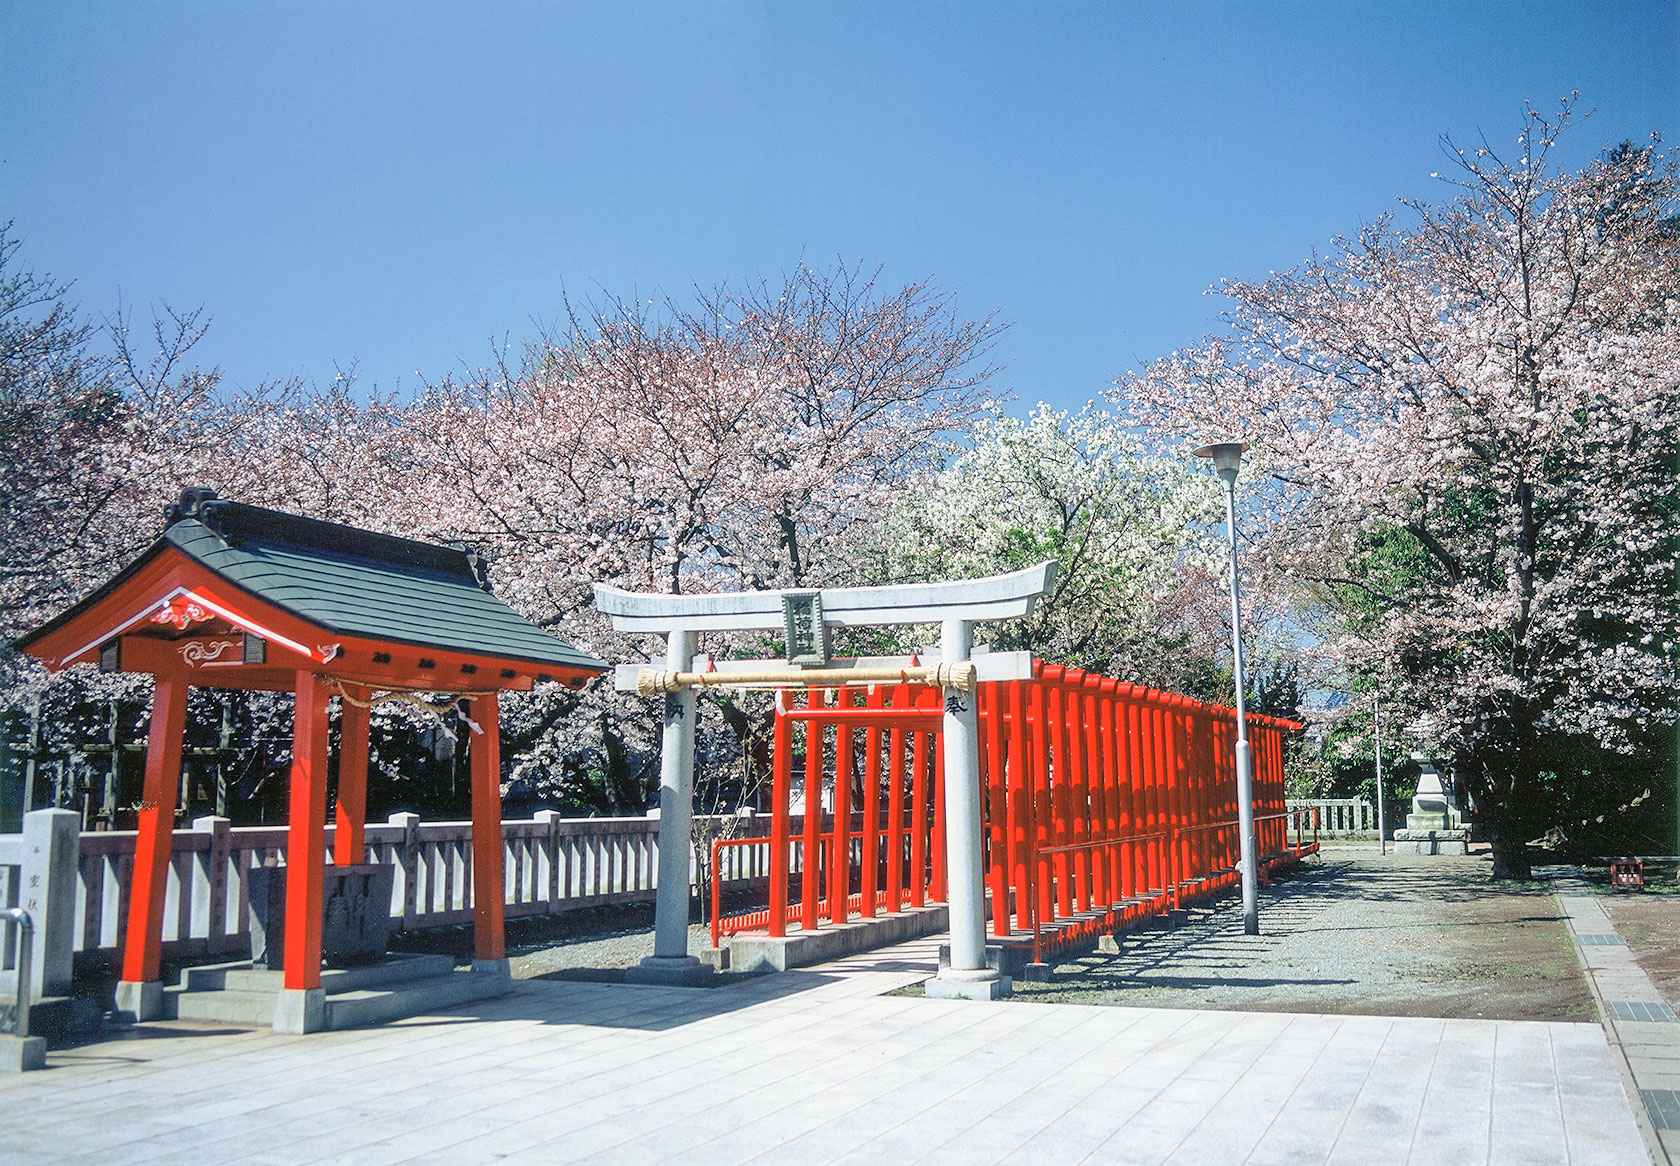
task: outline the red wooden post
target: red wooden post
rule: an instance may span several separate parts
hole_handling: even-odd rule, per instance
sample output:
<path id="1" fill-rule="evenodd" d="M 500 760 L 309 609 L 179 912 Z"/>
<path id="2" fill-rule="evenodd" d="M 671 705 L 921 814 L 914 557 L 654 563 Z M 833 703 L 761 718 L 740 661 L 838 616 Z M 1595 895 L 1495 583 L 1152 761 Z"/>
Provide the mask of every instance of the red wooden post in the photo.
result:
<path id="1" fill-rule="evenodd" d="M 1191 763 L 1190 726 L 1186 698 L 1175 694 L 1168 712 L 1172 743 L 1172 773 L 1176 790 L 1177 820 L 1180 833 L 1178 846 L 1179 876 L 1181 883 L 1189 883 L 1198 871 L 1194 864 L 1195 835 L 1194 794 L 1194 775 Z"/>
<path id="2" fill-rule="evenodd" d="M 1215 815 L 1212 802 L 1213 788 L 1210 769 L 1211 754 L 1209 750 L 1212 725 L 1205 706 L 1198 703 L 1192 707 L 1189 724 L 1192 745 L 1191 766 L 1195 779 L 1196 801 L 1195 815 L 1199 828 L 1196 835 L 1196 871 L 1199 877 L 1208 877 L 1216 865 L 1213 852 Z"/>
<path id="3" fill-rule="evenodd" d="M 1186 780 L 1189 776 L 1184 759 L 1183 698 L 1170 695 L 1161 710 L 1161 728 L 1166 736 L 1166 789 L 1168 793 L 1168 814 L 1173 824 L 1173 906 L 1178 906 L 1184 893 L 1184 882 L 1189 879 L 1189 868 L 1185 861 L 1189 851 L 1189 819 Z"/>
<path id="4" fill-rule="evenodd" d="M 1157 761 L 1161 786 L 1164 827 L 1168 831 L 1166 855 L 1165 875 L 1170 885 L 1172 907 L 1179 906 L 1180 885 L 1183 878 L 1181 829 L 1183 825 L 1180 802 L 1181 786 L 1174 736 L 1174 716 L 1169 704 L 1169 694 L 1159 692 L 1154 710 L 1154 720 L 1158 738 Z"/>
<path id="5" fill-rule="evenodd" d="M 1053 670 L 1047 667 L 1044 685 L 1051 753 L 1046 770 L 1054 826 L 1051 835 L 1051 846 L 1065 846 L 1073 840 L 1070 819 L 1070 796 L 1072 780 L 1068 745 L 1069 733 L 1065 715 L 1065 691 L 1062 684 L 1065 669 L 1055 669 L 1056 678 L 1052 682 L 1047 675 Z M 1056 852 L 1054 864 L 1056 887 L 1055 901 L 1058 912 L 1064 917 L 1073 913 L 1071 855 L 1065 850 Z"/>
<path id="6" fill-rule="evenodd" d="M 1037 868 L 1034 874 L 1038 898 L 1038 918 L 1042 923 L 1055 920 L 1055 890 L 1050 858 L 1042 852 L 1054 843 L 1050 781 L 1049 730 L 1046 712 L 1046 683 L 1042 676 L 1033 682 L 1028 690 L 1028 721 L 1032 744 L 1028 777 L 1030 783 L 1035 854 Z"/>
<path id="7" fill-rule="evenodd" d="M 1110 736 L 1112 787 L 1110 805 L 1112 813 L 1111 837 L 1124 840 L 1136 831 L 1131 799 L 1125 693 L 1130 686 L 1115 683 L 1108 700 L 1107 729 Z M 1124 901 L 1133 895 L 1135 846 L 1127 842 L 1114 846 L 1115 864 L 1115 888 L 1118 900 Z"/>
<path id="8" fill-rule="evenodd" d="M 825 732 L 821 722 L 812 720 L 805 723 L 805 788 L 803 830 L 801 927 L 810 932 L 819 926 L 820 871 L 821 867 L 820 845 L 823 816 L 822 793 L 823 752 Z M 818 689 L 808 689 L 807 707 L 817 709 L 821 698 Z"/>
<path id="9" fill-rule="evenodd" d="M 1137 791 L 1141 796 L 1140 821 L 1148 838 L 1145 847 L 1145 888 L 1152 899 L 1157 899 L 1164 886 L 1161 839 L 1154 836 L 1163 830 L 1159 804 L 1156 759 L 1157 742 L 1153 723 L 1152 692 L 1144 690 L 1136 710 L 1140 767 L 1137 773 Z"/>
<path id="10" fill-rule="evenodd" d="M 327 778 L 329 689 L 318 676 L 300 671 L 296 681 L 288 817 L 283 987 L 291 990 L 319 988 L 321 975 L 325 808 Z"/>
<path id="11" fill-rule="evenodd" d="M 987 874 L 992 895 L 993 935 L 1000 938 L 1010 935 L 1009 886 L 1013 860 L 1011 835 L 1009 831 L 1008 789 L 1006 783 L 1008 763 L 1003 746 L 1005 713 L 1000 686 L 994 683 L 978 686 L 977 695 L 983 744 L 981 755 L 981 770 L 987 784 L 990 825 L 990 861 Z"/>
<path id="12" fill-rule="evenodd" d="M 892 729 L 889 735 L 888 809 L 886 891 L 886 908 L 888 912 L 899 912 L 904 900 L 904 866 L 905 734 L 902 729 Z M 895 690 L 893 705 L 902 709 L 907 703 L 907 690 L 902 686 Z"/>
<path id="13" fill-rule="evenodd" d="M 1239 810 L 1238 805 L 1239 801 L 1236 784 L 1236 769 L 1234 752 L 1236 739 L 1236 720 L 1234 715 L 1229 715 L 1226 719 L 1224 748 L 1229 755 L 1226 760 L 1229 806 L 1229 815 L 1233 821 L 1237 821 Z M 1235 868 L 1240 862 L 1241 846 L 1241 831 L 1239 826 L 1232 829 L 1232 864 Z"/>
<path id="14" fill-rule="evenodd" d="M 930 797 L 933 804 L 928 895 L 932 901 L 940 902 L 947 901 L 945 820 L 946 800 L 944 793 L 944 755 L 938 734 L 930 734 L 933 760 L 933 775 Z M 979 799 L 977 804 L 983 807 L 985 803 L 985 782 L 977 766 L 976 779 L 979 786 Z M 983 841 L 985 825 L 982 817 L 981 828 Z"/>
<path id="15" fill-rule="evenodd" d="M 882 732 L 877 728 L 868 728 L 865 734 L 865 757 L 864 761 L 862 867 L 860 914 L 864 919 L 875 917 L 879 890 L 881 771 Z M 866 707 L 883 708 L 883 690 L 878 686 L 871 689 L 866 698 Z"/>
<path id="16" fill-rule="evenodd" d="M 1114 685 L 1114 680 L 1101 679 L 1093 691 L 1085 691 L 1085 746 L 1095 780 L 1090 787 L 1092 832 L 1103 844 L 1094 854 L 1097 883 L 1094 888 L 1098 907 L 1112 907 L 1118 898 L 1114 876 L 1114 847 L 1108 844 L 1114 840 L 1114 804 L 1109 766 L 1114 762 L 1114 749 L 1110 748 L 1107 720 L 1109 713 L 1109 693 Z"/>
<path id="17" fill-rule="evenodd" d="M 941 732 L 929 732 L 928 740 L 932 764 L 928 799 L 931 805 L 931 823 L 929 835 L 929 860 L 928 899 L 938 902 L 948 901 L 946 883 L 944 753 Z M 986 786 L 983 774 L 983 759 L 978 756 L 979 751 L 977 739 L 977 763 L 975 777 L 978 789 L 977 805 L 980 809 L 981 851 L 984 858 L 984 811 Z M 923 699 L 925 706 L 931 710 L 942 709 L 943 690 L 928 688 Z M 977 723 L 976 729 L 978 737 L 978 694 L 975 694 Z"/>
<path id="18" fill-rule="evenodd" d="M 1033 865 L 1035 861 L 1028 756 L 1028 736 L 1025 729 L 1026 698 L 1024 681 L 1010 682 L 1007 690 L 1008 720 L 1006 727 L 1006 796 L 1009 806 L 1008 824 L 1012 885 L 1015 903 L 1016 929 L 1023 929 L 1035 903 L 1032 879 Z"/>
<path id="19" fill-rule="evenodd" d="M 928 875 L 927 850 L 929 819 L 927 796 L 928 740 L 930 734 L 924 731 L 912 733 L 910 859 L 909 902 L 912 907 L 920 907 L 924 905 Z"/>
<path id="20" fill-rule="evenodd" d="M 498 696 L 492 692 L 470 700 L 469 714 L 482 732 L 471 737 L 469 751 L 472 812 L 474 935 L 475 959 L 493 961 L 505 958 L 504 933 L 504 844 L 501 818 Z"/>
<path id="21" fill-rule="evenodd" d="M 1089 810 L 1085 747 L 1077 685 L 1083 685 L 1083 672 L 1070 669 L 1064 673 L 1063 683 L 1055 692 L 1057 703 L 1062 709 L 1062 737 L 1065 779 L 1062 791 L 1066 827 L 1063 845 L 1077 845 L 1089 840 Z M 1069 889 L 1066 896 L 1072 911 L 1083 911 L 1089 908 L 1089 851 L 1076 849 L 1068 854 Z"/>
<path id="22" fill-rule="evenodd" d="M 1131 685 L 1125 707 L 1127 764 L 1127 795 L 1130 809 L 1131 833 L 1136 838 L 1151 831 L 1147 787 L 1142 715 L 1139 700 L 1139 690 Z M 1145 897 L 1152 888 L 1148 840 L 1142 840 L 1131 847 L 1133 862 L 1132 879 L 1133 897 Z"/>
<path id="23" fill-rule="evenodd" d="M 367 690 L 346 685 L 340 701 L 340 742 L 333 856 L 335 865 L 344 866 L 361 863 L 365 858 L 364 825 L 366 818 L 366 790 L 369 755 L 370 710 L 365 703 L 370 694 Z"/>
<path id="24" fill-rule="evenodd" d="M 785 937 L 789 891 L 792 746 L 792 721 L 777 715 L 774 719 L 769 880 L 768 932 L 771 937 Z"/>
<path id="25" fill-rule="evenodd" d="M 1275 722 L 1268 725 L 1266 734 L 1269 765 L 1267 814 L 1277 814 L 1285 810 L 1282 732 Z M 1270 844 L 1268 853 L 1282 850 L 1285 842 L 1283 819 L 1273 817 L 1267 824 Z"/>
<path id="26" fill-rule="evenodd" d="M 183 677 L 161 676 L 155 677 L 143 798 L 139 817 L 124 955 L 122 980 L 139 983 L 159 980 L 160 971 L 162 919 L 172 846 L 172 835 L 179 783 L 188 685 Z"/>
<path id="27" fill-rule="evenodd" d="M 849 726 L 841 725 L 836 728 L 833 843 L 831 858 L 830 901 L 829 917 L 833 923 L 845 923 L 849 917 L 851 790 L 853 775 L 853 731 Z M 850 690 L 841 689 L 843 703 L 849 707 L 851 702 Z"/>

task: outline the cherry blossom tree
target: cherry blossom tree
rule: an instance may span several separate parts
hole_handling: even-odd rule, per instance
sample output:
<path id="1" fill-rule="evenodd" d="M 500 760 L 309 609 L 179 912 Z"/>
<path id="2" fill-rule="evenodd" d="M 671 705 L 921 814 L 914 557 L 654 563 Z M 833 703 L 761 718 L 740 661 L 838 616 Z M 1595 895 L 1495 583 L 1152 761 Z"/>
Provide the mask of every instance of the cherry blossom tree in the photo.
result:
<path id="1" fill-rule="evenodd" d="M 48 618 L 109 576 L 157 536 L 164 507 L 184 485 L 209 485 L 227 497 L 413 538 L 470 543 L 488 555 L 497 592 L 528 617 L 609 660 L 647 658 L 657 641 L 616 635 L 594 610 L 590 586 L 599 579 L 638 589 L 738 589 L 821 583 L 842 566 L 854 535 L 885 510 L 901 484 L 938 463 L 946 437 L 975 416 L 992 370 L 985 359 L 995 326 L 960 317 L 949 294 L 919 283 L 888 291 L 862 270 L 801 267 L 781 282 L 720 289 L 654 307 L 610 299 L 479 375 L 447 380 L 413 400 L 360 392 L 347 374 L 323 388 L 291 383 L 236 397 L 187 357 L 201 330 L 198 315 L 163 315 L 152 359 L 141 359 L 119 317 L 109 359 L 86 357 L 90 337 L 50 280 L 19 277 L 10 314 L 53 344 L 19 340 L 6 390 L 8 571 L 0 590 L 8 639 Z M 646 712 L 598 684 L 582 694 L 547 688 L 508 703 L 508 779 L 595 813 L 643 809 L 654 783 L 658 733 Z M 79 674 L 49 685 L 33 664 L 10 652 L 5 696 L 14 708 L 44 690 L 73 709 L 133 681 Z M 762 708 L 722 701 L 706 715 L 720 769 L 752 755 Z M 395 741 L 419 728 L 405 709 L 376 715 L 375 736 Z M 718 637 L 707 649 L 724 653 L 750 646 Z"/>
<path id="2" fill-rule="evenodd" d="M 1221 559 L 1208 531 L 1219 510 L 1214 481 L 1177 458 L 1149 456 L 1119 417 L 1091 403 L 1073 415 L 1041 403 L 1025 419 L 1014 418 L 993 405 L 974 425 L 969 443 L 955 451 L 948 467 L 901 493 L 887 518 L 854 551 L 855 580 L 862 583 L 972 577 L 1015 570 L 1051 558 L 1060 563 L 1054 589 L 1027 619 L 987 626 L 982 631 L 1000 649 L 1029 649 L 1048 660 L 1180 691 L 1207 678 L 1205 666 L 1228 639 L 1219 607 Z"/>
<path id="3" fill-rule="evenodd" d="M 961 318 L 950 295 L 919 283 L 886 292 L 872 275 L 847 266 L 820 272 L 802 264 L 782 281 L 696 293 L 691 303 L 667 299 L 655 306 L 608 298 L 601 306 L 568 311 L 567 325 L 479 376 L 438 386 L 388 428 L 399 435 L 428 435 L 403 447 L 419 461 L 399 476 L 402 495 L 381 505 L 438 536 L 468 540 L 488 553 L 499 595 L 563 637 L 610 660 L 644 659 L 662 647 L 655 638 L 618 636 L 594 610 L 590 588 L 598 580 L 637 590 L 696 591 L 820 585 L 846 568 L 849 547 L 911 478 L 936 466 L 945 449 L 940 439 L 966 427 L 983 402 L 993 323 Z M 581 694 L 548 693 L 518 775 L 531 781 L 590 785 L 618 805 L 652 791 L 657 744 L 647 711 L 597 685 Z M 727 700 L 714 708 L 746 756 L 768 707 Z M 765 648 L 740 639 L 713 635 L 702 647 L 716 654 Z M 381 447 L 378 440 L 357 439 L 356 457 Z"/>
<path id="4" fill-rule="evenodd" d="M 1265 479 L 1252 515 L 1259 563 L 1285 572 L 1338 617 L 1328 652 L 1352 673 L 1382 684 L 1434 747 L 1449 752 L 1495 850 L 1494 877 L 1527 877 L 1527 843 L 1559 818 L 1555 794 L 1586 744 L 1635 755 L 1674 722 L 1677 681 L 1676 454 L 1680 423 L 1680 258 L 1673 229 L 1675 166 L 1657 143 L 1615 149 L 1577 173 L 1555 170 L 1548 155 L 1574 117 L 1569 100 L 1554 117 L 1530 109 L 1513 153 L 1449 146 L 1455 195 L 1441 205 L 1411 201 L 1293 270 L 1221 288 L 1233 302 L 1229 333 L 1122 380 L 1115 393 L 1163 441 L 1240 434 Z"/>

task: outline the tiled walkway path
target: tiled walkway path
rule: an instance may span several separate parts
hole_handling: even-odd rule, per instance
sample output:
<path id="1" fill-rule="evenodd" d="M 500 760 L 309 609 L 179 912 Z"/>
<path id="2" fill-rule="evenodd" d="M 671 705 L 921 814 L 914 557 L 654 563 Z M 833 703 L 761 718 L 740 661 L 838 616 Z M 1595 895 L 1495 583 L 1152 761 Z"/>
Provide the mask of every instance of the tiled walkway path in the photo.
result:
<path id="1" fill-rule="evenodd" d="M 1637 1114 L 1647 1140 L 1658 1144 L 1668 1163 L 1680 1162 L 1680 1022 L 1635 959 L 1588 884 L 1573 874 L 1553 877 L 1555 892 L 1595 995 L 1602 1009 L 1613 1055 L 1624 1078 L 1640 1096 L 1643 1112 Z"/>
<path id="2" fill-rule="evenodd" d="M 1643 1163 L 1646 1154 L 1602 1030 L 1597 1025 L 1383 1018 L 954 1002 L 881 995 L 931 972 L 938 937 L 833 965 L 706 990 L 527 981 L 501 1000 L 384 1028 L 293 1037 L 237 1032 L 156 1035 L 51 1054 L 47 1071 L 0 1080 L 0 1161 L 345 1163 L 369 1166 L 390 1162 L 817 1163 L 993 1162 L 1356 1163 Z"/>

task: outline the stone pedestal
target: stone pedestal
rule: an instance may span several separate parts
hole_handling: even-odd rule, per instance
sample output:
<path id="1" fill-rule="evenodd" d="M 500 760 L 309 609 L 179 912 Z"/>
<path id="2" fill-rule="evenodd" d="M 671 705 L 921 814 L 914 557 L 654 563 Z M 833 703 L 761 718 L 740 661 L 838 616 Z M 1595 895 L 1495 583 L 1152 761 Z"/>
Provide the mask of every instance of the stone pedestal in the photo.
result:
<path id="1" fill-rule="evenodd" d="M 1394 850 L 1395 854 L 1424 855 L 1464 855 L 1468 853 L 1468 829 L 1418 829 L 1408 828 L 1394 831 Z"/>
<path id="2" fill-rule="evenodd" d="M 114 1006 L 114 1013 L 118 1019 L 139 1022 L 163 1017 L 163 997 L 161 981 L 120 981 L 116 986 Z"/>
<path id="3" fill-rule="evenodd" d="M 926 981 L 924 989 L 928 998 L 983 1000 L 997 1000 L 1006 998 L 1012 994 L 1012 978 L 1001 971 L 1005 956 L 1003 947 L 988 945 L 983 948 L 985 967 L 977 969 L 959 969 L 951 967 L 951 946 L 947 944 L 939 947 L 939 968 L 936 978 Z"/>
<path id="4" fill-rule="evenodd" d="M 715 972 L 713 966 L 693 956 L 662 957 L 654 956 L 646 958 L 626 971 L 626 983 L 635 984 L 692 987 L 708 983 Z"/>
<path id="5" fill-rule="evenodd" d="M 326 1005 L 326 992 L 324 988 L 299 989 L 283 989 L 277 993 L 272 1030 L 280 1034 L 305 1034 L 324 1030 L 327 1026 Z"/>
<path id="6" fill-rule="evenodd" d="M 0 1037 L 0 1073 L 12 1073 L 43 1069 L 45 1065 L 46 1041 L 40 1037 L 20 1037 L 8 1035 Z"/>
<path id="7" fill-rule="evenodd" d="M 1428 760 L 1415 754 L 1422 772 L 1405 828 L 1394 831 L 1395 854 L 1407 855 L 1466 855 L 1470 830 L 1462 824 L 1462 814 L 1438 769 Z"/>
<path id="8" fill-rule="evenodd" d="M 925 982 L 925 993 L 928 998 L 990 1001 L 1004 999 L 1012 994 L 1012 979 L 991 969 L 965 970 L 945 968 L 935 977 Z"/>

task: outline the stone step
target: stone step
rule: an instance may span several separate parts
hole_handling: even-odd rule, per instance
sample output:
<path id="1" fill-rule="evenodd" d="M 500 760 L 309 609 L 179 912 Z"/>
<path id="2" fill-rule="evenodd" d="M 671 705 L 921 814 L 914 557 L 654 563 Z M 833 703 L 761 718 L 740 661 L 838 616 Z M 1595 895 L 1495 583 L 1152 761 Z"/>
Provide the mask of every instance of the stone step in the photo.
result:
<path id="1" fill-rule="evenodd" d="M 385 1022 L 453 1007 L 473 1001 L 498 997 L 512 990 L 513 980 L 499 973 L 477 972 L 463 969 L 394 988 L 354 990 L 330 995 L 327 1000 L 326 1027 L 334 1030 Z"/>
<path id="2" fill-rule="evenodd" d="M 389 956 L 378 962 L 346 968 L 324 969 L 321 976 L 321 985 L 329 995 L 372 988 L 447 974 L 453 969 L 453 959 L 446 955 L 401 954 Z M 283 987 L 283 972 L 276 970 L 252 969 L 248 961 L 186 969 L 182 983 L 188 992 L 228 990 L 277 992 Z"/>
<path id="3" fill-rule="evenodd" d="M 276 1007 L 277 991 L 224 989 L 218 990 L 190 990 L 167 986 L 164 990 L 164 1014 L 176 1019 L 228 1023 L 257 1027 L 272 1026 Z"/>
<path id="4" fill-rule="evenodd" d="M 512 980 L 502 973 L 454 969 L 448 956 L 404 956 L 390 961 L 391 965 L 323 971 L 322 984 L 326 989 L 326 1028 L 333 1029 L 380 1023 L 501 995 L 512 989 Z M 252 971 L 248 965 L 224 965 L 216 968 L 190 968 L 182 986 L 164 989 L 165 1014 L 176 1019 L 271 1027 L 274 1021 L 282 972 Z"/>

